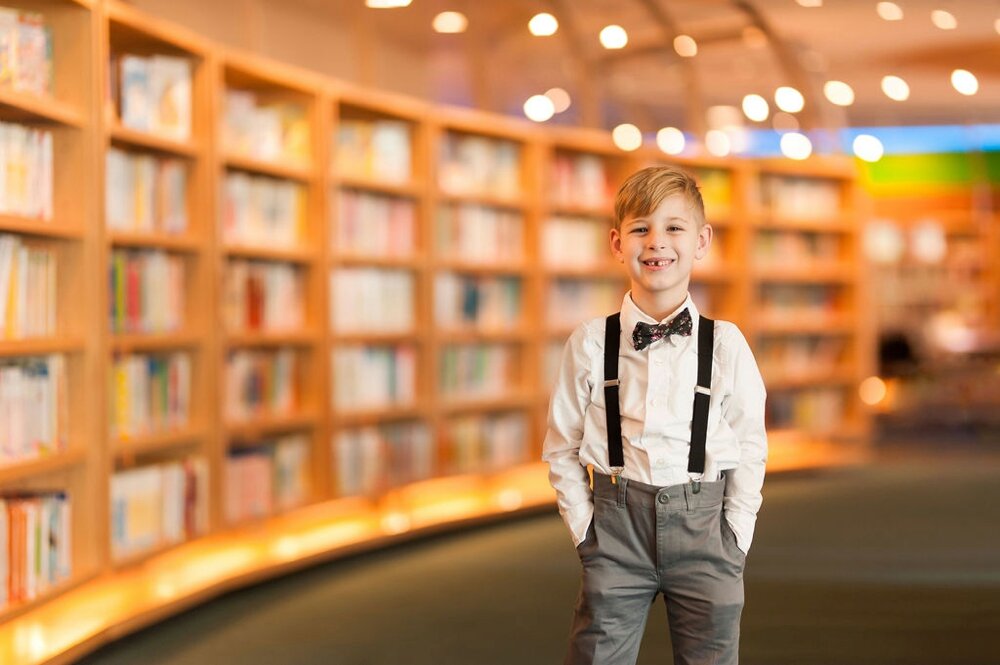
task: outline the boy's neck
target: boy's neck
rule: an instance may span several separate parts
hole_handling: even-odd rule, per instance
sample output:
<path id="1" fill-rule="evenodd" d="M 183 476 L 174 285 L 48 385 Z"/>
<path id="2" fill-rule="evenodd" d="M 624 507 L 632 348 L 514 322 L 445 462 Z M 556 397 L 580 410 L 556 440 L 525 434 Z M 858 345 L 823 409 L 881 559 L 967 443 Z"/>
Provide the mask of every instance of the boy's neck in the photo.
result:
<path id="1" fill-rule="evenodd" d="M 632 290 L 632 299 L 636 306 L 645 314 L 657 321 L 661 321 L 683 305 L 689 295 L 686 288 L 678 293 L 651 294 L 640 291 Z"/>

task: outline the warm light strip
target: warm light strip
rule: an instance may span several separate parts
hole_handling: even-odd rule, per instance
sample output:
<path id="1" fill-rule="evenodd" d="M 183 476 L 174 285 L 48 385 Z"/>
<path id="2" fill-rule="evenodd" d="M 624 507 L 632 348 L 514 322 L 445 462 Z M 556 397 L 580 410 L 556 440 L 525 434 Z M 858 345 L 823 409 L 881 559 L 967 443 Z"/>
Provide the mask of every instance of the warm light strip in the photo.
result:
<path id="1" fill-rule="evenodd" d="M 7 665 L 37 665 L 65 661 L 68 651 L 77 657 L 113 639 L 240 585 L 287 572 L 296 565 L 309 565 L 314 557 L 332 558 L 362 548 L 373 549 L 426 530 L 509 514 L 513 510 L 525 510 L 554 505 L 554 493 L 548 483 L 546 464 L 527 464 L 490 475 L 472 475 L 431 480 L 394 491 L 377 500 L 345 499 L 308 506 L 258 525 L 206 537 L 168 551 L 132 568 L 88 582 L 0 626 L 0 663 Z M 770 436 L 769 472 L 864 462 L 862 455 L 846 456 L 844 448 L 817 442 L 802 442 L 800 432 L 787 440 L 778 432 Z M 406 524 L 406 529 L 386 529 L 386 525 Z"/>

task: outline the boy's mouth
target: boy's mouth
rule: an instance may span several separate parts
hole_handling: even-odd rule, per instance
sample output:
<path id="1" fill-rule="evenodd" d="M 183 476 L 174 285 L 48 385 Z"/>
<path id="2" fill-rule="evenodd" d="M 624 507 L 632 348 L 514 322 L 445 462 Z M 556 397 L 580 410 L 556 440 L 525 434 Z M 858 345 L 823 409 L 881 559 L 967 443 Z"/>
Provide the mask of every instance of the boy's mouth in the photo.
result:
<path id="1" fill-rule="evenodd" d="M 671 264 L 674 261 L 670 259 L 651 259 L 647 260 L 641 262 L 648 267 L 665 267 Z"/>

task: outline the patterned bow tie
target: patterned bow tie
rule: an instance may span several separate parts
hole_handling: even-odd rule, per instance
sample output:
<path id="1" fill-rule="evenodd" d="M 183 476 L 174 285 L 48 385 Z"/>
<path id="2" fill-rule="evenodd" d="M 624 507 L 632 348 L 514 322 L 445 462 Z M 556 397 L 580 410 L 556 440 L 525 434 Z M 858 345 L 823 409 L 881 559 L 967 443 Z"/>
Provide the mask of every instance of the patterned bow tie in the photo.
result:
<path id="1" fill-rule="evenodd" d="M 690 336 L 692 332 L 692 320 L 689 310 L 686 308 L 669 322 L 664 324 L 649 324 L 642 322 L 638 322 L 633 331 L 633 343 L 636 350 L 641 350 L 648 346 L 652 343 L 670 335 Z"/>

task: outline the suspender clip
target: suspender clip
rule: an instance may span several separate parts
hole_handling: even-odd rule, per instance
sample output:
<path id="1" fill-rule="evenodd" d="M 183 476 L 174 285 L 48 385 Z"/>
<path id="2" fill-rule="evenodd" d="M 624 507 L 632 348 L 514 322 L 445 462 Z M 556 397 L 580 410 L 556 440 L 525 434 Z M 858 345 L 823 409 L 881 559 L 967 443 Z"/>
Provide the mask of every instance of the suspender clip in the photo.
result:
<path id="1" fill-rule="evenodd" d="M 695 389 L 695 393 L 698 393 L 706 395 L 712 395 L 710 389 L 696 384 Z"/>
<path id="2" fill-rule="evenodd" d="M 692 481 L 692 491 L 695 495 L 696 494 L 700 493 L 701 489 L 701 481 Z"/>
<path id="3" fill-rule="evenodd" d="M 611 481 L 613 485 L 617 485 L 619 477 L 622 475 L 624 468 L 623 466 L 615 466 L 611 468 L 612 473 L 611 476 Z"/>
<path id="4" fill-rule="evenodd" d="M 606 380 L 603 384 L 604 388 L 612 387 L 616 387 L 620 385 L 620 379 L 613 379 L 611 380 Z"/>

